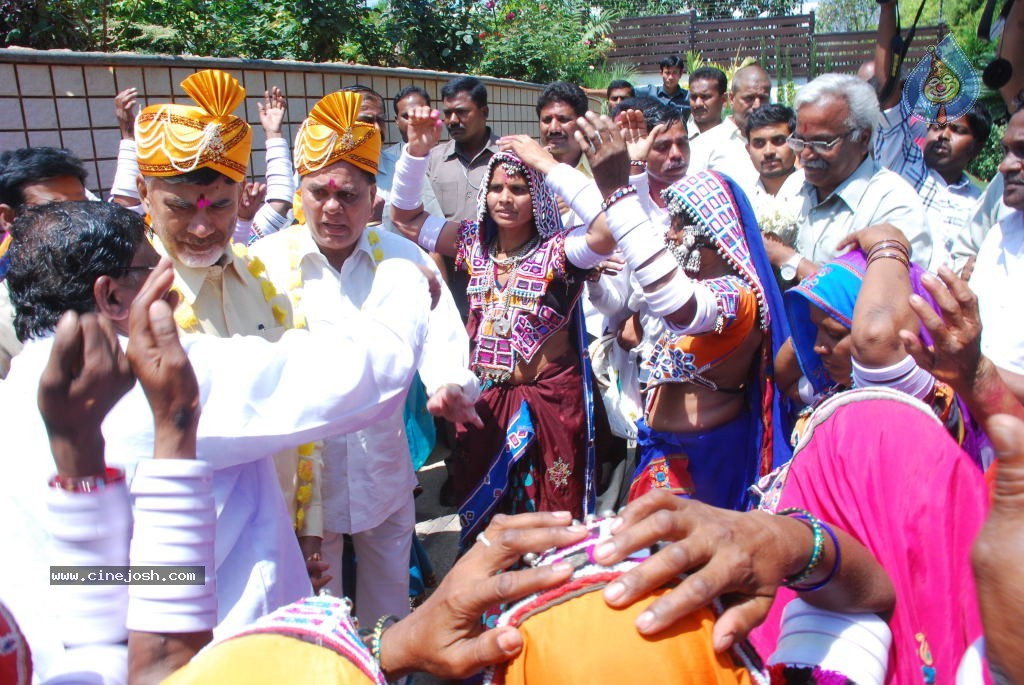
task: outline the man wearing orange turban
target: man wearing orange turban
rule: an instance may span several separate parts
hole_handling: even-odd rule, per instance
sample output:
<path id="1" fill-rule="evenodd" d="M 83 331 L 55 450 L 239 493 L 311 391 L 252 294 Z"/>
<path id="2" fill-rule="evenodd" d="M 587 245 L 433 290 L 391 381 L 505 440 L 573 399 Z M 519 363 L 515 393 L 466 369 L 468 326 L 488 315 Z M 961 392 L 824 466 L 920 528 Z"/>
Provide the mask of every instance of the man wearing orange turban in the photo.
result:
<path id="1" fill-rule="evenodd" d="M 268 276 L 277 288 L 302 295 L 292 301 L 295 318 L 315 330 L 317 326 L 343 325 L 350 314 L 361 309 L 373 283 L 378 264 L 389 259 L 409 260 L 436 274 L 434 262 L 412 242 L 368 224 L 372 216 L 381 143 L 379 129 L 358 119 L 363 97 L 362 93 L 341 91 L 327 95 L 314 106 L 296 136 L 294 162 L 301 179 L 298 202 L 305 222 L 253 243 L 251 250 L 266 266 Z M 363 625 L 373 625 L 380 616 L 408 614 L 409 558 L 415 519 L 413 492 L 416 482 L 404 428 L 403 412 L 399 409 L 365 430 L 328 439 L 322 447 L 323 477 L 319 481 L 323 506 L 323 559 L 332 565 L 328 587 L 336 596 L 342 594 L 340 569 L 342 534 L 352 534 L 358 563 L 356 571 L 356 611 Z M 428 337 L 418 369 L 427 391 L 476 400 L 477 383 L 468 369 L 468 338 L 449 291 L 443 285 L 439 301 L 430 316 Z"/>
<path id="2" fill-rule="evenodd" d="M 262 264 L 249 256 L 246 247 L 231 243 L 251 150 L 252 132 L 249 123 L 231 113 L 245 100 L 245 89 L 229 73 L 205 69 L 189 76 L 180 85 L 196 104 L 163 104 L 147 106 L 137 117 L 135 128 L 139 169 L 138 190 L 156 236 L 154 247 L 174 262 L 176 290 L 180 300 L 174 316 L 181 330 L 219 336 L 256 335 L 275 342 L 293 323 L 290 300 L 267 279 Z M 268 474 L 247 472 L 239 477 L 225 502 L 242 501 L 250 512 L 250 519 L 238 521 L 239 550 L 248 547 L 248 568 L 239 560 L 239 586 L 230 592 L 249 604 L 253 617 L 309 593 L 310 587 L 302 557 L 317 555 L 322 528 L 317 488 L 311 485 L 320 472 L 314 443 L 276 455 L 277 481 Z M 279 506 L 281 490 L 290 509 L 290 517 Z M 298 534 L 303 554 L 298 556 L 292 531 Z M 241 512 L 226 505 L 225 513 Z"/>

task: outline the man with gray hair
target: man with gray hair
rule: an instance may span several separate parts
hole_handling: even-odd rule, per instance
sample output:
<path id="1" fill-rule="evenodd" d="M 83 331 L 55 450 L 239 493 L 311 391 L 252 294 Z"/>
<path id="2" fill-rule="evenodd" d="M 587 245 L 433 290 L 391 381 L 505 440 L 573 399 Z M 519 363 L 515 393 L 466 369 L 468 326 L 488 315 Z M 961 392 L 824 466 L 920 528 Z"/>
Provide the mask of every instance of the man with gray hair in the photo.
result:
<path id="1" fill-rule="evenodd" d="M 817 271 L 818 266 L 838 256 L 837 245 L 850 233 L 875 224 L 892 223 L 905 234 L 912 247 L 912 261 L 926 268 L 931 255 L 932 241 L 923 204 L 912 186 L 897 174 L 881 167 L 871 155 L 872 136 L 881 118 L 878 100 L 872 87 L 853 76 L 826 73 L 799 89 L 794 105 L 797 113 L 797 130 L 787 141 L 797 153 L 805 173 L 805 183 L 798 197 L 802 202 L 796 249 L 773 241 L 766 245 L 772 262 L 787 281 L 805 277 Z"/>

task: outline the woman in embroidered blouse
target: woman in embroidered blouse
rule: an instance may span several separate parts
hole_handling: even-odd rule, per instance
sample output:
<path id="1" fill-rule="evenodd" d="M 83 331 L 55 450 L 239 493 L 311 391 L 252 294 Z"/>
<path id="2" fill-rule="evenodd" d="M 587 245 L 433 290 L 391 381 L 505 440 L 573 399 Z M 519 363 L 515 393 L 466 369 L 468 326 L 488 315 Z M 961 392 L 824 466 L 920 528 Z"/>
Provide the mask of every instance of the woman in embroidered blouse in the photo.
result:
<path id="1" fill-rule="evenodd" d="M 498 153 L 491 159 L 479 197 L 479 219 L 458 224 L 427 215 L 420 201 L 428 153 L 439 141 L 441 123 L 436 112 L 420 107 L 409 114 L 408 143 L 397 165 L 393 189 L 392 219 L 401 232 L 428 250 L 454 258 L 457 267 L 469 273 L 468 295 L 470 308 L 471 366 L 484 387 L 477 409 L 485 427 L 457 424 L 454 457 L 454 484 L 460 507 L 464 541 L 494 514 L 536 510 L 566 510 L 582 517 L 593 497 L 593 464 L 589 420 L 590 408 L 575 312 L 587 272 L 615 247 L 609 233 L 566 237 L 554 197 L 539 174 L 511 153 Z M 432 407 L 446 400 L 445 391 L 432 398 Z"/>
<path id="2" fill-rule="evenodd" d="M 914 295 L 938 310 L 922 279 L 935 278 L 909 262 L 909 243 L 898 228 L 884 223 L 851 234 L 842 245 L 858 248 L 823 266 L 819 271 L 785 293 L 784 300 L 793 336 L 776 361 L 781 386 L 809 406 L 797 423 L 791 442 L 798 443 L 809 412 L 826 398 L 851 387 L 889 387 L 909 394 L 928 404 L 959 445 L 978 462 L 987 464 L 991 457 L 991 445 L 969 412 L 966 402 L 947 384 L 934 378 L 907 353 L 899 331 L 917 331 L 927 345 L 932 341 L 909 304 Z"/>
<path id="3" fill-rule="evenodd" d="M 629 241 L 638 236 L 653 243 L 638 253 L 645 254 L 660 246 L 664 255 L 630 264 L 630 286 L 635 293 L 643 290 L 645 325 L 661 327 L 653 352 L 641 367 L 641 382 L 647 392 L 645 416 L 638 424 L 639 461 L 629 494 L 631 501 L 652 489 L 661 488 L 723 508 L 746 509 L 748 486 L 790 457 L 787 430 L 779 428 L 787 417 L 775 391 L 772 367 L 775 353 L 788 336 L 781 300 L 750 204 L 741 190 L 727 177 L 711 172 L 696 173 L 675 183 L 663 193 L 672 222 L 667 234 L 659 235 L 635 196 L 634 187 L 610 176 L 608 166 L 621 176 L 629 170 L 624 139 L 608 129 L 586 140 L 596 181 L 609 196 L 605 218 L 593 217 L 592 232 L 606 225 L 625 240 L 624 255 L 637 254 Z M 594 185 L 566 165 L 555 165 L 549 155 L 524 135 L 501 140 L 540 170 L 576 214 L 585 218 L 588 210 L 584 187 Z M 689 302 L 679 309 L 675 303 L 659 306 L 664 297 L 648 289 L 665 272 L 678 272 L 672 277 L 691 291 Z M 641 112 L 628 112 L 622 123 L 628 129 L 642 120 Z M 649 145 L 661 132 L 657 127 L 647 139 Z M 598 154 L 619 158 L 598 159 Z"/>

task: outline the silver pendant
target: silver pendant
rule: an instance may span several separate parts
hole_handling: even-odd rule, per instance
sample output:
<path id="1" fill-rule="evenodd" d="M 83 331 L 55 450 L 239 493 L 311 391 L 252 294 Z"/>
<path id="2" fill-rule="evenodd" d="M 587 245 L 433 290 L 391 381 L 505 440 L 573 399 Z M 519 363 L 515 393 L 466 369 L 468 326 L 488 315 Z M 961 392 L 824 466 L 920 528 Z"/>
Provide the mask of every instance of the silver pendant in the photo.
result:
<path id="1" fill-rule="evenodd" d="M 507 315 L 503 315 L 494 321 L 493 330 L 496 335 L 502 336 L 506 336 L 509 334 L 511 327 L 511 323 Z"/>

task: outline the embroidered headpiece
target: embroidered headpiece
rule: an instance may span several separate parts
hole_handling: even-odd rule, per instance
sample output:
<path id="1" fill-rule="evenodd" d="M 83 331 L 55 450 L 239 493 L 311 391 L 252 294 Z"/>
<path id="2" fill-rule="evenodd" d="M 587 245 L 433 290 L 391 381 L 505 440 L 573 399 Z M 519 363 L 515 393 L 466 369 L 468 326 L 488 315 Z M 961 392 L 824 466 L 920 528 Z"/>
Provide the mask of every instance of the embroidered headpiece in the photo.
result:
<path id="1" fill-rule="evenodd" d="M 496 227 L 488 212 L 487 203 L 487 192 L 495 169 L 499 164 L 508 174 L 521 176 L 526 180 L 531 194 L 535 227 L 541 237 L 546 239 L 562 231 L 562 224 L 557 202 L 554 194 L 546 184 L 542 174 L 525 164 L 517 155 L 510 151 L 496 153 L 490 160 L 478 196 L 477 224 L 481 233 L 481 243 L 487 244 L 496 231 Z"/>
<path id="2" fill-rule="evenodd" d="M 516 626 L 524 636 L 524 647 L 512 662 L 487 670 L 484 685 L 544 685 L 548 683 L 582 683 L 679 682 L 681 672 L 687 674 L 686 682 L 711 682 L 723 684 L 760 683 L 768 682 L 740 648 L 723 655 L 716 655 L 710 642 L 715 615 L 711 608 L 699 609 L 656 636 L 640 636 L 635 627 L 635 619 L 658 598 L 671 590 L 670 586 L 660 589 L 626 609 L 609 609 L 600 590 L 623 574 L 648 559 L 651 550 L 643 549 L 612 566 L 603 566 L 594 561 L 594 550 L 609 539 L 611 519 L 592 519 L 587 522 L 591 535 L 580 543 L 546 552 L 535 562 L 538 567 L 567 561 L 574 569 L 572 577 L 560 586 L 533 594 L 509 607 L 496 621 L 499 626 Z M 580 658 L 579 645 L 587 645 L 585 658 Z"/>
<path id="3" fill-rule="evenodd" d="M 711 237 L 718 252 L 739 275 L 757 294 L 761 316 L 761 328 L 766 331 L 770 323 L 770 309 L 766 305 L 765 292 L 752 259 L 750 247 L 744 233 L 744 227 L 732 193 L 719 175 L 708 171 L 702 171 L 685 177 L 662 192 L 671 214 L 696 220 Z"/>
<path id="4" fill-rule="evenodd" d="M 252 129 L 246 121 L 231 114 L 244 100 L 245 90 L 234 77 L 220 70 L 204 70 L 191 75 L 181 83 L 182 89 L 196 102 L 197 106 L 172 104 L 152 105 L 143 109 L 137 118 L 135 128 L 139 168 L 142 175 L 160 177 L 178 176 L 204 167 L 212 168 L 236 182 L 243 181 L 246 174 L 252 139 Z"/>
<path id="5" fill-rule="evenodd" d="M 384 685 L 385 679 L 377 663 L 360 639 L 350 614 L 350 605 L 347 600 L 326 596 L 317 596 L 297 601 L 261 618 L 252 626 L 205 649 L 164 682 L 175 685 L 190 683 L 336 682 Z"/>
<path id="6" fill-rule="evenodd" d="M 312 109 L 300 128 L 296 139 L 294 155 L 295 169 L 301 177 L 340 161 L 347 162 L 372 174 L 377 174 L 381 150 L 381 138 L 376 126 L 357 120 L 363 97 L 359 92 L 338 91 L 325 96 Z"/>

